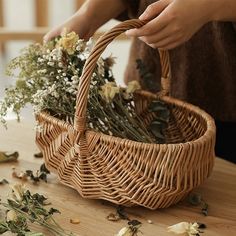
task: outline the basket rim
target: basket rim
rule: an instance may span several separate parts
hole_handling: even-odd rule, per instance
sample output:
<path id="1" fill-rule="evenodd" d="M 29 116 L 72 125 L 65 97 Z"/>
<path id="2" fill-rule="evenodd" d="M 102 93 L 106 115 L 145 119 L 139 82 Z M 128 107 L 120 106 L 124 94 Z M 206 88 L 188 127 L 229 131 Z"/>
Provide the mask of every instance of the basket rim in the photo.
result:
<path id="1" fill-rule="evenodd" d="M 162 144 L 154 143 L 147 143 L 135 141 L 127 139 L 109 135 L 105 134 L 104 133 L 86 129 L 85 134 L 87 136 L 86 134 L 90 134 L 94 135 L 98 134 L 107 140 L 111 139 L 115 142 L 122 142 L 129 146 L 132 142 L 132 145 L 139 145 L 143 144 L 148 145 L 166 146 L 167 145 L 172 147 L 173 146 L 187 146 L 190 144 L 194 145 L 199 143 L 210 138 L 216 133 L 216 129 L 214 119 L 206 112 L 197 106 L 191 104 L 169 96 L 164 96 L 159 98 L 161 100 L 167 103 L 168 104 L 170 104 L 184 108 L 187 108 L 189 111 L 199 115 L 202 116 L 206 123 L 207 128 L 203 135 L 196 139 L 192 141 L 183 142 L 177 143 L 166 143 Z M 54 124 L 59 125 L 65 128 L 65 130 L 69 130 L 72 132 L 76 131 L 75 130 L 73 125 L 65 121 L 53 116 L 46 111 L 42 111 L 36 114 L 36 120 L 39 116 L 41 117 L 49 122 L 53 123 Z M 147 91 L 142 91 L 138 93 L 144 95 L 145 95 L 153 98 L 158 96 Z"/>

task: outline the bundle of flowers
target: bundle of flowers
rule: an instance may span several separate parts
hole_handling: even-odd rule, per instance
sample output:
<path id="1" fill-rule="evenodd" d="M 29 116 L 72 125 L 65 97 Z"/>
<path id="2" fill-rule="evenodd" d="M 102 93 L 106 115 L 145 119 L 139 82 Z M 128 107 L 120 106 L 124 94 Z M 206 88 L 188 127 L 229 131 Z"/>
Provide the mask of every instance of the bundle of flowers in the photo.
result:
<path id="1" fill-rule="evenodd" d="M 21 109 L 29 103 L 32 104 L 35 113 L 45 111 L 57 117 L 73 124 L 73 120 L 75 111 L 77 90 L 85 61 L 88 57 L 91 47 L 91 41 L 87 42 L 80 39 L 76 33 L 71 32 L 69 33 L 64 33 L 59 37 L 43 45 L 37 43 L 33 44 L 22 50 L 20 55 L 11 61 L 7 69 L 7 75 L 17 78 L 15 85 L 6 89 L 6 94 L 4 98 L 0 103 L 0 121 L 6 125 L 5 117 L 10 107 L 19 117 Z M 141 118 L 136 114 L 135 109 L 133 95 L 135 91 L 140 89 L 140 85 L 137 81 L 133 81 L 128 84 L 127 88 L 122 88 L 116 85 L 112 72 L 113 58 L 109 57 L 104 59 L 101 57 L 97 63 L 96 68 L 92 76 L 88 101 L 87 122 L 87 128 L 107 134 L 142 142 L 163 142 L 164 137 L 162 128 L 158 125 L 154 131 L 148 127 L 145 126 Z M 162 102 L 158 102 L 153 105 L 166 109 Z"/>

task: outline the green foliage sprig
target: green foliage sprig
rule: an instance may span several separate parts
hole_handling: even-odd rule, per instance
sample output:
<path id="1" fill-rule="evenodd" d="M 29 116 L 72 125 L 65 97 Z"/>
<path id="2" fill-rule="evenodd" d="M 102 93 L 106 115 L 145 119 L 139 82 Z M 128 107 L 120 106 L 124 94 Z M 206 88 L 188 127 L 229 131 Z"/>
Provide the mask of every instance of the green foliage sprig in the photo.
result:
<path id="1" fill-rule="evenodd" d="M 62 236 L 73 236 L 73 234 L 67 232 L 54 220 L 53 215 L 56 213 L 60 213 L 57 209 L 53 208 L 49 208 L 49 209 L 45 207 L 47 199 L 46 197 L 38 193 L 32 194 L 29 190 L 25 189 L 22 185 L 16 184 L 12 188 L 11 198 L 7 199 L 7 203 L 0 202 L 0 206 L 3 206 L 6 213 L 5 220 L 0 220 L 0 234 L 7 232 L 11 232 L 19 236 L 42 236 L 45 234 L 38 232 L 32 232 L 29 227 L 29 223 L 33 223 L 42 226 L 55 235 Z"/>

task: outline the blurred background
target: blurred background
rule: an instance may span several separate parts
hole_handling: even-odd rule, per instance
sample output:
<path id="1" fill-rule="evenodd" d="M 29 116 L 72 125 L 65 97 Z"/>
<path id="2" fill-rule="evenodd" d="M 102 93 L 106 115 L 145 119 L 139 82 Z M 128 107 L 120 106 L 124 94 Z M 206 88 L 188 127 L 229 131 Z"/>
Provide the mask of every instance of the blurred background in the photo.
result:
<path id="1" fill-rule="evenodd" d="M 4 95 L 4 89 L 11 84 L 14 83 L 14 78 L 5 77 L 5 68 L 11 59 L 19 55 L 21 49 L 31 43 L 35 41 L 41 42 L 44 34 L 51 28 L 61 23 L 75 12 L 80 7 L 84 0 L 0 0 L 0 100 Z M 130 44 L 130 40 L 124 36 L 123 36 L 110 45 L 103 56 L 113 55 L 116 59 L 116 63 L 113 69 L 114 74 L 118 84 L 123 85 L 123 77 L 128 58 Z M 31 107 L 30 106 L 22 111 L 22 117 L 27 120 L 34 120 Z M 112 20 L 98 30 L 97 35 L 98 35 L 106 31 L 119 22 L 115 20 Z M 10 114 L 7 119 L 15 119 L 14 114 Z"/>

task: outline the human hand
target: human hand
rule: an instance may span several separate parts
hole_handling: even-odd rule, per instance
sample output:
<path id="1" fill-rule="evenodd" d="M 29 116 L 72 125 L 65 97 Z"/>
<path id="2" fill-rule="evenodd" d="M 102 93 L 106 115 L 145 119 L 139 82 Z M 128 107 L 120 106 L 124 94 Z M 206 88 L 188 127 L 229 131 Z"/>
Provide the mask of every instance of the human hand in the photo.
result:
<path id="1" fill-rule="evenodd" d="M 137 37 L 141 40 L 149 45 L 154 48 L 159 48 L 165 50 L 172 49 L 187 41 L 205 24 L 210 21 L 214 10 L 210 0 L 159 0 L 149 6 L 139 18 L 141 20 L 150 21 L 145 25 L 138 29 L 133 29 L 126 31 L 127 36 L 132 36 Z"/>
<path id="2" fill-rule="evenodd" d="M 90 25 L 87 20 L 85 20 L 83 16 L 79 14 L 75 14 L 65 22 L 49 31 L 44 37 L 43 40 L 44 42 L 48 42 L 49 41 L 57 36 L 61 35 L 61 34 L 65 28 L 67 32 L 69 32 L 73 31 L 78 34 L 81 39 L 83 39 L 88 40 L 93 34 L 95 30 L 91 27 L 91 23 Z"/>
<path id="3" fill-rule="evenodd" d="M 126 5 L 123 0 L 88 0 L 84 2 L 84 3 L 78 11 L 64 23 L 48 32 L 44 37 L 44 43 L 55 37 L 61 34 L 64 28 L 69 32 L 73 31 L 77 33 L 81 39 L 87 40 L 94 34 L 97 29 L 109 20 L 117 16 L 126 9 Z"/>

